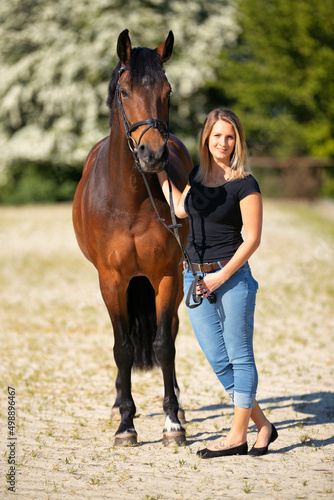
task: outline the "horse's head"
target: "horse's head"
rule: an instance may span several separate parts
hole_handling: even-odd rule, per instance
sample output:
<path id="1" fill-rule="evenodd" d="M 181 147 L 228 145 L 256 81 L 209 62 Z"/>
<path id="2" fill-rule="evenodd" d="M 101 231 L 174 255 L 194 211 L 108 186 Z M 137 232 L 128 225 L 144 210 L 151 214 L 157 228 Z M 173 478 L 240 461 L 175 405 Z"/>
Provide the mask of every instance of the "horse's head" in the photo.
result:
<path id="1" fill-rule="evenodd" d="M 128 140 L 129 146 L 137 160 L 143 172 L 148 173 L 156 173 L 163 170 L 169 158 L 167 143 L 169 132 L 168 122 L 169 106 L 169 98 L 171 91 L 171 87 L 165 75 L 162 64 L 169 59 L 172 53 L 174 40 L 173 33 L 170 31 L 166 40 L 155 50 L 140 47 L 132 49 L 127 29 L 118 36 L 117 51 L 120 61 L 114 72 L 114 85 L 114 92 L 111 97 L 113 76 L 109 88 L 108 104 L 112 108 L 113 101 Z"/>

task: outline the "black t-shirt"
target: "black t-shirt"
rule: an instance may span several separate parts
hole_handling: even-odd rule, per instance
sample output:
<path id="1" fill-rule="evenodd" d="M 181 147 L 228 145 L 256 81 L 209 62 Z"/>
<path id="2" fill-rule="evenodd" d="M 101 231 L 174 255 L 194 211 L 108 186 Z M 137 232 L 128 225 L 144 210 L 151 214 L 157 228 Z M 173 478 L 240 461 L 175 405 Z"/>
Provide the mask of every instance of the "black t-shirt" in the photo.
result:
<path id="1" fill-rule="evenodd" d="M 254 192 L 260 192 L 259 185 L 253 176 L 249 175 L 244 178 L 230 181 L 221 186 L 215 187 L 207 187 L 194 180 L 198 169 L 197 165 L 189 175 L 190 187 L 185 200 L 185 209 L 189 218 L 190 228 L 187 246 L 187 252 L 191 261 L 195 263 L 212 262 L 231 258 L 243 241 L 241 234 L 242 222 L 240 207 L 240 201 L 248 195 Z"/>

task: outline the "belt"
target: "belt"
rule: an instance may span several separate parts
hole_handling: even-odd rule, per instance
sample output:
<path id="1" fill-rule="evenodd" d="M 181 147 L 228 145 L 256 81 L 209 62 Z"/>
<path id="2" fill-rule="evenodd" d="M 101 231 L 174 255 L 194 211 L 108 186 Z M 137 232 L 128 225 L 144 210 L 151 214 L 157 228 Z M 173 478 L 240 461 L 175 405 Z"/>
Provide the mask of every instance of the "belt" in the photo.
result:
<path id="1" fill-rule="evenodd" d="M 230 259 L 229 259 L 221 261 L 209 263 L 197 264 L 192 263 L 195 270 L 196 271 L 198 271 L 202 273 L 208 273 L 213 272 L 223 267 L 228 263 Z M 183 268 L 186 269 L 188 264 L 184 260 L 183 264 Z"/>

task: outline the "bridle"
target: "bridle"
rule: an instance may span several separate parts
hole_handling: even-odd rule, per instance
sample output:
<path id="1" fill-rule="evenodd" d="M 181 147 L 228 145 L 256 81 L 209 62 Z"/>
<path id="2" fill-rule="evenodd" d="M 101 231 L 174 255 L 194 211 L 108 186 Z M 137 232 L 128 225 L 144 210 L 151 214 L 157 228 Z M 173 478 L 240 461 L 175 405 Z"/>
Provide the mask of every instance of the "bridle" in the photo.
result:
<path id="1" fill-rule="evenodd" d="M 172 188 L 167 166 L 166 172 L 169 186 L 169 198 L 170 212 L 172 221 L 172 225 L 167 225 L 165 219 L 161 217 L 158 211 L 147 180 L 145 175 L 142 170 L 138 156 L 138 148 L 145 133 L 151 128 L 158 129 L 164 139 L 166 146 L 169 138 L 169 111 L 170 101 L 168 98 L 168 121 L 152 118 L 136 122 L 130 125 L 125 113 L 122 102 L 120 88 L 120 84 L 119 80 L 124 71 L 129 70 L 126 66 L 119 69 L 119 76 L 116 88 L 115 95 L 116 99 L 115 104 L 119 108 L 122 118 L 124 128 L 129 148 L 133 156 L 137 168 L 141 174 L 153 207 L 157 215 L 157 221 L 161 222 L 166 229 L 174 236 L 178 243 L 189 268 L 193 275 L 194 279 L 186 298 L 186 303 L 187 307 L 192 308 L 199 306 L 202 302 L 203 298 L 196 294 L 196 287 L 197 283 L 201 277 L 197 275 L 193 265 L 181 241 L 178 230 L 183 224 L 177 223 L 172 195 Z M 142 125 L 147 125 L 141 134 L 137 143 L 131 134 L 135 130 Z M 190 297 L 193 297 L 193 304 L 190 304 Z"/>
<path id="2" fill-rule="evenodd" d="M 167 145 L 169 137 L 169 118 L 167 123 L 163 120 L 154 118 L 150 118 L 145 120 L 138 121 L 131 125 L 130 124 L 126 116 L 122 102 L 120 88 L 120 83 L 119 79 L 124 72 L 130 69 L 126 67 L 122 67 L 119 71 L 119 78 L 117 83 L 115 92 L 116 100 L 117 105 L 121 113 L 123 124 L 129 148 L 132 153 L 137 167 L 140 172 L 142 171 L 138 157 L 138 148 L 145 133 L 151 128 L 157 129 L 164 138 L 165 145 Z M 141 134 L 137 143 L 131 134 L 138 128 L 143 125 L 147 125 Z M 169 115 L 169 99 L 168 101 L 168 117 Z"/>

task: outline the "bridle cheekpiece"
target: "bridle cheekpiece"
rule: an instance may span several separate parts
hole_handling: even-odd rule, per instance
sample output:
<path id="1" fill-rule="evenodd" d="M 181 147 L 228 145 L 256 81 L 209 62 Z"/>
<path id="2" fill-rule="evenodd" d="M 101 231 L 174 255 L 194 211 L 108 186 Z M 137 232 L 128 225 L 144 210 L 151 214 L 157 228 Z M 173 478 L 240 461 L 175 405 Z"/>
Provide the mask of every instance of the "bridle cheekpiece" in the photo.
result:
<path id="1" fill-rule="evenodd" d="M 124 128 L 129 148 L 133 155 L 137 167 L 141 172 L 141 168 L 138 156 L 138 148 L 145 133 L 151 128 L 158 129 L 163 137 L 166 145 L 169 138 L 169 124 L 163 120 L 155 118 L 148 119 L 139 121 L 131 125 L 128 120 L 125 113 L 122 102 L 120 88 L 120 84 L 119 80 L 124 71 L 129 70 L 126 66 L 119 69 L 119 78 L 116 86 L 116 90 L 115 94 L 118 107 L 121 113 Z M 141 134 L 137 143 L 131 134 L 138 128 L 143 125 L 147 125 Z"/>

